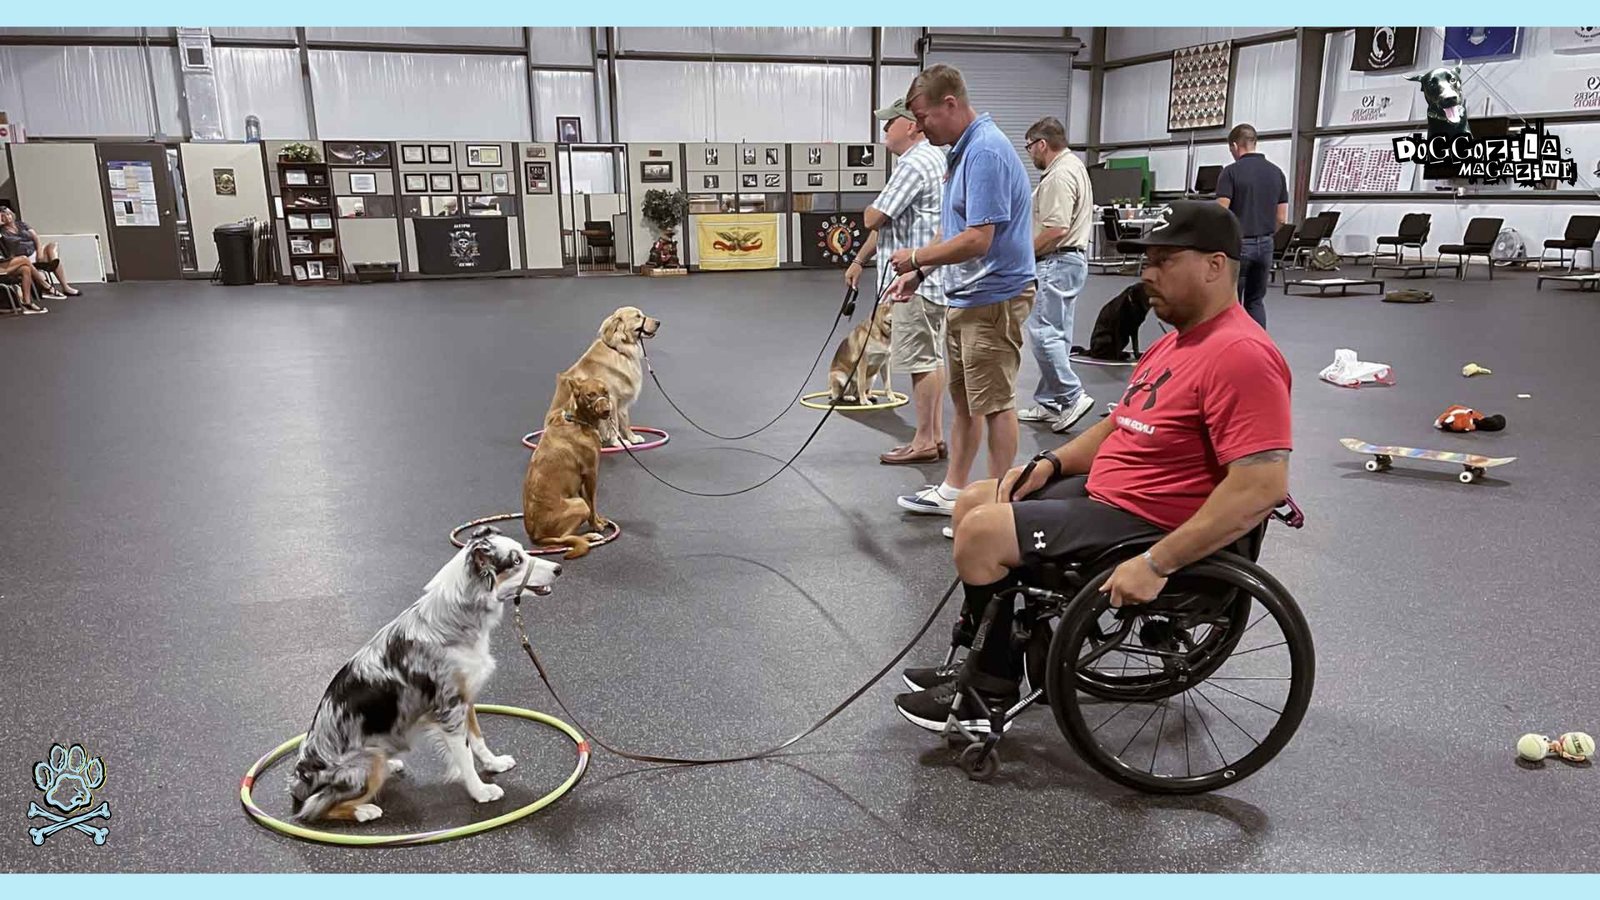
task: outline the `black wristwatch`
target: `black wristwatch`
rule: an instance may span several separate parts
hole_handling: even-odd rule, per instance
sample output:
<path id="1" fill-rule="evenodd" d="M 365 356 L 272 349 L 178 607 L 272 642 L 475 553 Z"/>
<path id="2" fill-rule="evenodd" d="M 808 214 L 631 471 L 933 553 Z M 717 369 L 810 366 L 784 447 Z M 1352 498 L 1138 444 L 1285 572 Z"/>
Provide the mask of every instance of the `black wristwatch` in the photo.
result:
<path id="1" fill-rule="evenodd" d="M 1033 457 L 1033 461 L 1037 462 L 1044 459 L 1049 459 L 1053 466 L 1055 478 L 1059 478 L 1063 476 L 1062 466 L 1060 461 L 1053 451 L 1046 450 L 1040 452 Z"/>

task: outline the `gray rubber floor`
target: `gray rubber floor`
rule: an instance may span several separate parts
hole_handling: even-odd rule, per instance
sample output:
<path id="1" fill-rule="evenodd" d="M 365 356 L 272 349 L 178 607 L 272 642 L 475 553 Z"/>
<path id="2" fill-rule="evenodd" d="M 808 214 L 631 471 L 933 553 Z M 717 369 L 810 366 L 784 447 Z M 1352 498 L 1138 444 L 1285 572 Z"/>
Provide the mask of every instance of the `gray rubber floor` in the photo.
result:
<path id="1" fill-rule="evenodd" d="M 516 509 L 526 452 L 518 442 L 544 412 L 555 374 L 576 358 L 611 308 L 636 303 L 664 322 L 650 355 L 676 401 L 712 431 L 749 431 L 785 407 L 826 332 L 842 292 L 837 273 L 461 282 L 307 289 L 166 284 L 97 286 L 45 316 L 0 320 L 0 641 L 10 688 L 0 695 L 1 808 L 13 823 L 0 839 L 0 869 L 38 871 L 947 871 L 1594 871 L 1587 830 L 1600 773 L 1556 762 L 1526 770 L 1512 761 L 1522 732 L 1596 732 L 1596 447 L 1600 432 L 1594 363 L 1600 296 L 1534 287 L 1528 274 L 1485 280 L 1428 282 L 1440 302 L 1410 307 L 1363 298 L 1270 297 L 1271 326 L 1296 376 L 1293 490 L 1310 520 L 1300 533 L 1274 525 L 1262 559 L 1305 607 L 1317 645 L 1317 693 L 1297 737 L 1266 770 L 1222 793 L 1179 800 L 1140 795 L 1113 785 L 1076 758 L 1045 710 L 1030 712 L 1006 740 L 1002 776 L 989 786 L 966 781 L 941 743 L 896 715 L 888 678 L 827 728 L 777 760 L 697 769 L 646 767 L 598 752 L 586 780 L 548 811 L 490 834 L 436 846 L 370 851 L 309 845 L 261 829 L 238 806 L 239 777 L 258 756 L 305 728 L 330 675 L 451 556 L 445 534 L 466 519 Z M 832 418 L 792 472 L 738 498 L 694 498 L 666 489 L 626 457 L 606 459 L 599 501 L 626 533 L 569 568 L 556 594 L 531 610 L 530 631 L 574 711 L 605 739 L 639 751 L 705 755 L 765 746 L 806 726 L 886 662 L 914 632 L 953 574 L 939 520 L 902 515 L 893 498 L 941 473 L 879 466 L 875 455 L 911 432 L 908 410 Z M 697 434 L 648 386 L 633 418 L 673 433 L 668 446 L 640 456 L 662 477 L 697 491 L 733 490 L 765 478 L 801 444 L 821 413 L 797 409 L 764 434 L 733 446 Z M 23 823 L 33 766 L 55 742 L 80 742 L 106 764 L 110 836 L 104 849 L 69 831 L 34 848 Z M 571 743 L 534 723 L 485 719 L 491 746 L 520 759 L 494 812 L 543 793 L 571 770 Z M 385 792 L 385 830 L 443 827 L 486 816 L 428 762 Z M 1519 456 L 1480 485 L 1460 485 L 1449 466 L 1410 462 L 1373 476 L 1338 437 Z M 501 666 L 485 700 L 555 709 L 518 648 L 508 621 L 494 639 Z M 1396 386 L 1346 391 L 1315 378 L 1340 346 L 1395 367 Z M 1460 436 L 1435 433 L 1431 420 L 1452 402 L 1507 416 L 1506 432 Z M 1078 339 L 1086 341 L 1095 310 L 1129 279 L 1094 277 L 1080 305 Z M 1101 406 L 1118 392 L 1127 370 L 1089 367 L 1082 374 Z M 281 765 L 259 787 L 268 809 L 285 811 Z M 937 660 L 946 617 L 911 658 Z M 1024 454 L 1057 441 L 1024 426 Z M 1464 380 L 1468 360 L 1495 374 Z"/>

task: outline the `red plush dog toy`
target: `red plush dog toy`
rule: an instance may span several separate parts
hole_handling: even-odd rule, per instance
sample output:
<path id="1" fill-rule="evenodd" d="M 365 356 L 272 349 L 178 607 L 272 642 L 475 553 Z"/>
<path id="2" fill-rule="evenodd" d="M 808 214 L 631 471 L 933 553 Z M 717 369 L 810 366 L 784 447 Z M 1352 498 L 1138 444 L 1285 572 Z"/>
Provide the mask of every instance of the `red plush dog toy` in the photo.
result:
<path id="1" fill-rule="evenodd" d="M 1435 427 L 1441 430 L 1456 432 L 1469 432 L 1477 430 L 1490 431 L 1499 431 L 1505 427 L 1505 418 L 1501 415 L 1486 415 L 1467 407 L 1459 405 L 1451 405 L 1435 420 Z"/>

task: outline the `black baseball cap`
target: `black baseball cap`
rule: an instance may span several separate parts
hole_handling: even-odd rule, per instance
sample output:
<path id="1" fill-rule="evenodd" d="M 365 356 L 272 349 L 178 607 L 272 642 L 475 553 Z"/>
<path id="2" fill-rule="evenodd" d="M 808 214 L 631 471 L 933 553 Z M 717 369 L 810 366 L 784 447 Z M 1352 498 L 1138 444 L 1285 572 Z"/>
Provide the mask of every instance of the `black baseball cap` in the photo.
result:
<path id="1" fill-rule="evenodd" d="M 1142 238 L 1118 241 L 1118 251 L 1126 253 L 1138 253 L 1152 247 L 1169 247 L 1194 250 L 1205 253 L 1223 253 L 1235 261 L 1241 258 L 1241 233 L 1238 220 L 1230 210 L 1210 201 L 1179 200 L 1172 202 L 1160 212 L 1158 225 Z"/>

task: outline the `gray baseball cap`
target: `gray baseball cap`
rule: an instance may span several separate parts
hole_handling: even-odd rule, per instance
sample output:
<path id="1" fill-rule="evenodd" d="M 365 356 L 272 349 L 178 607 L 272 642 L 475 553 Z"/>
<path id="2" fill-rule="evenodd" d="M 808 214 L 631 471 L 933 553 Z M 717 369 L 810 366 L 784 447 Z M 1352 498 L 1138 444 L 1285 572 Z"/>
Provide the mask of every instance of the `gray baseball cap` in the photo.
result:
<path id="1" fill-rule="evenodd" d="M 888 122 L 896 118 L 903 118 L 915 122 L 915 116 L 908 109 L 904 98 L 897 98 L 890 106 L 879 109 L 874 112 L 875 118 L 881 121 Z"/>

